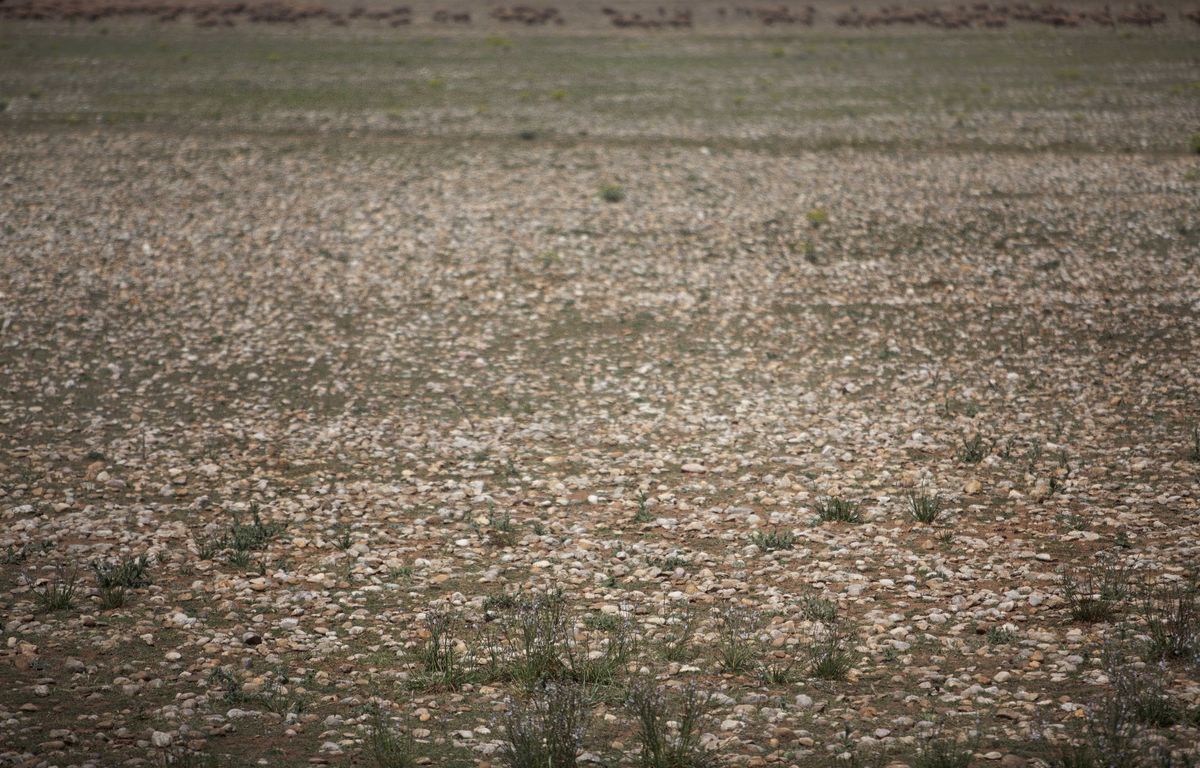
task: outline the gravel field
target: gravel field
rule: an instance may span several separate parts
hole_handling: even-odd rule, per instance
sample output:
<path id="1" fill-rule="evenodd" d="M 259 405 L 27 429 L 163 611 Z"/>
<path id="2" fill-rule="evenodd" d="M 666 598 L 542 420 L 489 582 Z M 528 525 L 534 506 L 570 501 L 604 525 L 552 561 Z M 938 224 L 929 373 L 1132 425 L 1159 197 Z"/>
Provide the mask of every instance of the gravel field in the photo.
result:
<path id="1" fill-rule="evenodd" d="M 1200 154 L 1200 28 L 812 31 L 729 35 L 512 34 L 300 29 L 201 31 L 116 21 L 100 25 L 0 23 L 0 766 L 447 766 L 707 768 L 722 766 L 1185 768 L 1200 758 Z"/>

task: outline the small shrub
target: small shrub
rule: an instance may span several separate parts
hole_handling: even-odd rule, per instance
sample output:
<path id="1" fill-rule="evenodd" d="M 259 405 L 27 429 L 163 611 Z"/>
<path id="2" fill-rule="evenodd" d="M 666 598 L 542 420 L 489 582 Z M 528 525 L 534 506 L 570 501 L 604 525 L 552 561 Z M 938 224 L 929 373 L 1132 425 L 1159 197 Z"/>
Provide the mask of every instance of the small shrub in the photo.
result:
<path id="1" fill-rule="evenodd" d="M 601 188 L 599 193 L 602 200 L 609 203 L 617 203 L 623 201 L 625 197 L 625 191 L 620 185 L 614 184 L 607 184 Z"/>
<path id="2" fill-rule="evenodd" d="M 374 708 L 371 714 L 371 719 L 366 729 L 364 744 L 366 753 L 377 768 L 413 768 L 416 764 L 411 737 L 407 735 L 402 735 L 392 726 L 379 708 Z"/>
<path id="3" fill-rule="evenodd" d="M 637 723 L 638 729 L 637 737 L 641 746 L 640 763 L 643 768 L 709 768 L 716 765 L 716 760 L 704 751 L 700 743 L 704 720 L 711 708 L 709 697 L 690 685 L 679 695 L 670 698 L 651 683 L 642 683 L 632 688 L 627 705 Z"/>
<path id="4" fill-rule="evenodd" d="M 506 742 L 499 750 L 500 759 L 510 768 L 575 768 L 579 754 L 582 750 L 590 715 L 590 702 L 579 686 L 550 683 L 544 688 L 532 694 L 524 701 L 512 703 L 504 719 L 503 726 Z"/>
<path id="5" fill-rule="evenodd" d="M 350 527 L 344 524 L 337 524 L 335 527 L 335 533 L 334 544 L 340 550 L 344 551 L 349 549 L 353 544 L 353 540 Z"/>
<path id="6" fill-rule="evenodd" d="M 68 571 L 60 566 L 52 577 L 39 589 L 35 589 L 35 598 L 40 611 L 49 612 L 69 610 L 73 605 L 77 592 L 77 575 L 74 570 Z"/>
<path id="7" fill-rule="evenodd" d="M 822 208 L 813 208 L 807 212 L 806 219 L 811 227 L 817 228 L 828 223 L 829 217 L 827 211 Z"/>
<path id="8" fill-rule="evenodd" d="M 1188 454 L 1188 459 L 1194 462 L 1200 462 L 1200 425 L 1193 425 L 1191 433 L 1191 445 Z"/>
<path id="9" fill-rule="evenodd" d="M 1191 152 L 1194 154 L 1200 154 L 1200 133 L 1193 133 L 1191 137 Z"/>
<path id="10" fill-rule="evenodd" d="M 830 496 L 818 500 L 814 506 L 814 510 L 822 522 L 841 522 L 858 524 L 862 522 L 862 516 L 858 504 L 838 497 Z"/>
<path id="11" fill-rule="evenodd" d="M 517 135 L 520 140 L 525 141 L 533 141 L 537 139 L 538 135 L 537 131 L 530 129 L 524 129 L 519 131 Z"/>
<path id="12" fill-rule="evenodd" d="M 925 491 L 916 491 L 908 494 L 908 510 L 911 518 L 919 523 L 930 524 L 936 522 L 941 513 L 941 499 L 936 493 L 932 494 Z"/>
<path id="13" fill-rule="evenodd" d="M 756 531 L 751 538 L 753 543 L 758 546 L 761 551 L 768 552 L 790 550 L 794 548 L 796 537 L 791 531 L 782 531 L 777 528 L 768 532 Z"/>

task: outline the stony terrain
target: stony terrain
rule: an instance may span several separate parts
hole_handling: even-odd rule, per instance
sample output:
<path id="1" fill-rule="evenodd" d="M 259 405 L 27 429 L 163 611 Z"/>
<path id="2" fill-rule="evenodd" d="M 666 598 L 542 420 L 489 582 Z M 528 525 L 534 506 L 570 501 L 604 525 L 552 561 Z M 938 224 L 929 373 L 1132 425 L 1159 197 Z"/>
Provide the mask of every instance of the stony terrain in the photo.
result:
<path id="1" fill-rule="evenodd" d="M 1188 765 L 1200 739 L 1200 333 L 1200 158 L 1191 152 L 1200 117 L 1196 31 L 814 32 L 771 38 L 689 38 L 668 52 L 631 37 L 381 38 L 360 30 L 320 36 L 167 30 L 115 22 L 108 27 L 0 25 L 0 619 L 0 766 L 199 765 L 518 765 L 519 738 L 547 707 L 585 720 L 570 747 L 580 766 L 1090 766 Z M 656 709 L 673 736 L 689 699 L 699 719 L 681 762 L 650 762 L 637 713 Z"/>

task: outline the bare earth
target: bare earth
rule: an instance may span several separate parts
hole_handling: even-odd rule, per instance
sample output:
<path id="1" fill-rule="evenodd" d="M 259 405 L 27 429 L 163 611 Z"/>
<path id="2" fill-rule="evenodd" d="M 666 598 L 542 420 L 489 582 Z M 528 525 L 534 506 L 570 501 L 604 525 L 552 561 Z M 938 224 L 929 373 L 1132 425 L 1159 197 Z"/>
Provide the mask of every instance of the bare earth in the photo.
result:
<path id="1" fill-rule="evenodd" d="M 299 27 L 216 30 L 115 20 L 96 25 L 0 23 L 0 766 L 521 765 L 513 739 L 530 714 L 579 693 L 588 716 L 571 748 L 582 766 L 847 766 L 1116 768 L 1186 766 L 1200 743 L 1200 284 L 1199 27 L 1175 21 L 1154 29 L 838 30 L 636 33 Z M 705 702 L 688 762 L 650 762 L 635 706 L 657 688 L 666 720 L 677 721 L 688 691 Z"/>

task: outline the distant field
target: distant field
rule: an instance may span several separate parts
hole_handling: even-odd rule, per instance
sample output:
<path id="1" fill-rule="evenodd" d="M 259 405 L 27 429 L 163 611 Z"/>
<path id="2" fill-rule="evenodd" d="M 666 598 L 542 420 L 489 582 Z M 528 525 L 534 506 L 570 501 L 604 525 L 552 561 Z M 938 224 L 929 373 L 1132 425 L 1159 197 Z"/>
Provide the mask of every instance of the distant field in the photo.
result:
<path id="1" fill-rule="evenodd" d="M 524 131 L 559 140 L 664 140 L 798 148 L 843 146 L 1148 151 L 1187 151 L 1190 132 L 1200 121 L 1200 68 L 1194 52 L 1199 35 L 1185 28 L 1144 30 L 880 31 L 813 31 L 765 36 L 680 35 L 665 37 L 388 33 L 324 29 L 293 32 L 259 27 L 216 32 L 169 27 L 113 24 L 105 27 L 0 26 L 0 126 L 122 124 L 150 128 L 268 132 L 365 132 L 379 135 L 511 138 Z"/>

